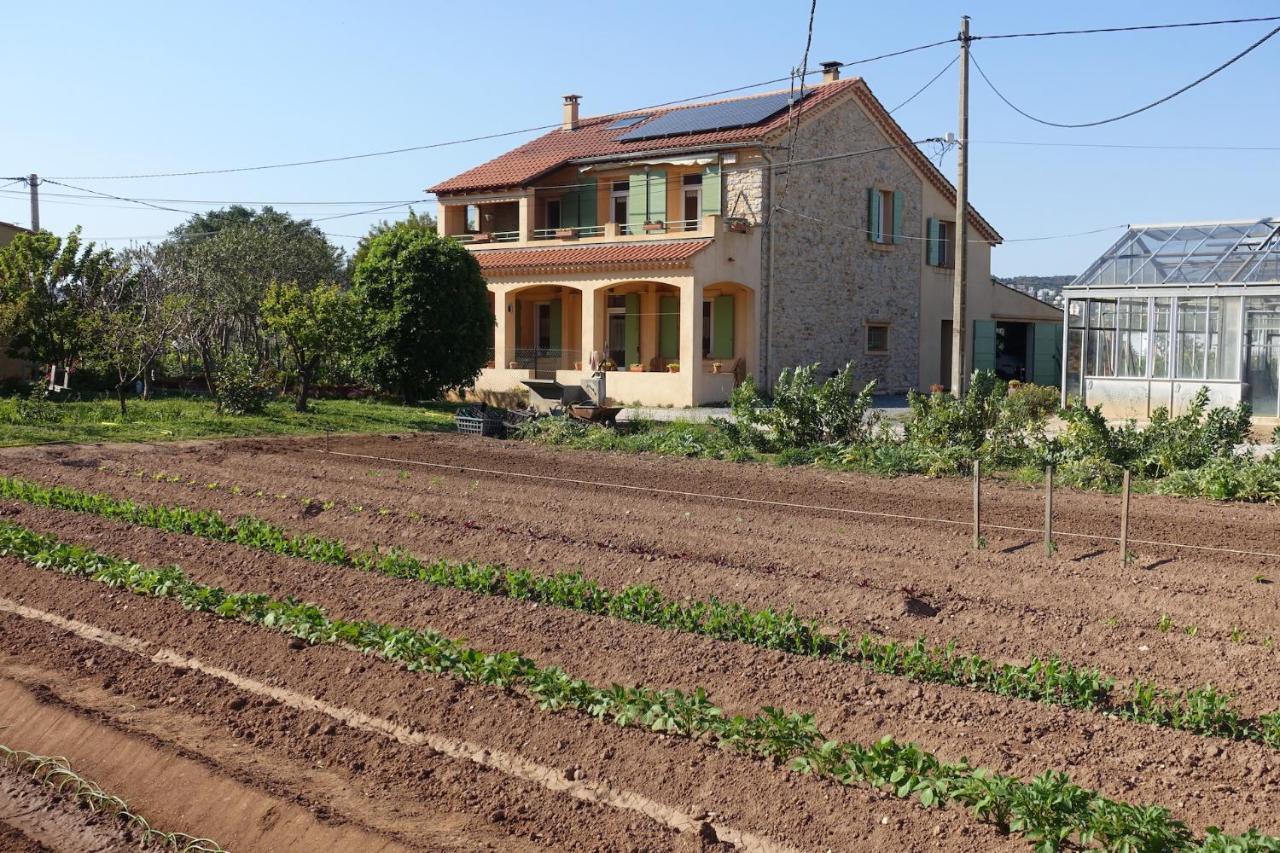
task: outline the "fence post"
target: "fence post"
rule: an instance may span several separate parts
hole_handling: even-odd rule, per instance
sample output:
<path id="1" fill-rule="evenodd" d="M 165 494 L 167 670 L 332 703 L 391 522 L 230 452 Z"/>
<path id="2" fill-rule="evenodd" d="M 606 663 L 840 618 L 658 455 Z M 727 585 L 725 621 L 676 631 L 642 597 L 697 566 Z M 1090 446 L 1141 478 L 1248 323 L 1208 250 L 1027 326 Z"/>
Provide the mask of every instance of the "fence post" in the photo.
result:
<path id="1" fill-rule="evenodd" d="M 1124 470 L 1122 480 L 1121 526 L 1120 533 L 1120 552 L 1122 560 L 1122 565 L 1127 565 L 1130 560 L 1128 548 L 1129 516 L 1131 481 L 1131 476 L 1129 470 Z"/>
<path id="2" fill-rule="evenodd" d="M 1053 504 L 1054 474 L 1054 464 L 1047 464 L 1045 474 L 1045 481 L 1046 487 L 1045 496 L 1044 543 L 1046 556 L 1052 556 L 1056 549 L 1052 532 Z"/>
<path id="3" fill-rule="evenodd" d="M 980 481 L 980 461 L 975 459 L 973 463 L 973 548 L 982 549 L 982 541 L 980 529 L 981 490 Z"/>

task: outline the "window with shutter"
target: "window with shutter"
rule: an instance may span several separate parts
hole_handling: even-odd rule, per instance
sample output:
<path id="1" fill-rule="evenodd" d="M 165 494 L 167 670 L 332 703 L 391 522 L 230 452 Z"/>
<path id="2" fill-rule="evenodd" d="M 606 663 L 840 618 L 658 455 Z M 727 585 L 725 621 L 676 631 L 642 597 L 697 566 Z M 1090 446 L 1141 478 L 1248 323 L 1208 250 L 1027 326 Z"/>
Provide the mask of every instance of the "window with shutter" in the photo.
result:
<path id="1" fill-rule="evenodd" d="M 734 357 L 734 297 L 730 295 L 722 295 L 715 298 L 713 309 L 713 323 L 712 358 L 726 359 Z"/>

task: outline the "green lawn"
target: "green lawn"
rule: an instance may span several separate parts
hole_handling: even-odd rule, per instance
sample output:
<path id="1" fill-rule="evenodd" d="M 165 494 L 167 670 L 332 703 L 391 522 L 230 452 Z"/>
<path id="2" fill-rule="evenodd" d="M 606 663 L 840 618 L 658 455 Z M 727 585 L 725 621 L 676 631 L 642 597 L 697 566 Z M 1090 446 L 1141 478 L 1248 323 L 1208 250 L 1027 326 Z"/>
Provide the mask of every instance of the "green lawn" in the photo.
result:
<path id="1" fill-rule="evenodd" d="M 333 432 L 358 433 L 453 430 L 455 404 L 433 403 L 415 407 L 388 403 L 344 400 L 313 400 L 310 414 L 295 413 L 292 401 L 269 402 L 265 414 L 242 416 L 217 415 L 211 401 L 195 398 L 169 398 L 128 402 L 128 416 L 122 420 L 115 400 L 53 404 L 56 421 L 40 422 L 24 421 L 18 416 L 17 399 L 0 399 L 0 447 L 56 442 L 110 442 L 155 441 L 276 435 L 309 435 Z"/>

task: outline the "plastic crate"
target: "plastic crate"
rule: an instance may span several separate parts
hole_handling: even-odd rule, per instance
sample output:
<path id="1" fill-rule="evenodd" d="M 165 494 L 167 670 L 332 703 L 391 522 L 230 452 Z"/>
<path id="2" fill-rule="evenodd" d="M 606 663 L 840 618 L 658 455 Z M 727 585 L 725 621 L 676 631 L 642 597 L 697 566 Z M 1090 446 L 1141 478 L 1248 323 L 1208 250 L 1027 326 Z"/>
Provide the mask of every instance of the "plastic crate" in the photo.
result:
<path id="1" fill-rule="evenodd" d="M 480 413 L 473 410 L 460 410 L 455 416 L 456 430 L 461 434 L 473 435 L 485 437 L 503 437 L 505 433 L 505 425 L 499 413 Z"/>

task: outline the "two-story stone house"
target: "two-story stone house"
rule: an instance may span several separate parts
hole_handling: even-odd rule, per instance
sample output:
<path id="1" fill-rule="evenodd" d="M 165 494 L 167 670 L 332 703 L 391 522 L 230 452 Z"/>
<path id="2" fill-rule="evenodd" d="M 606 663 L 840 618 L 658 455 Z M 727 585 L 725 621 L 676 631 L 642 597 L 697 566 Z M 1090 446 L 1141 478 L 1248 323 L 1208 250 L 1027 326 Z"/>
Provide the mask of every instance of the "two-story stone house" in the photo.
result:
<path id="1" fill-rule="evenodd" d="M 955 189 L 890 116 L 862 79 L 839 79 L 838 63 L 828 63 L 822 80 L 797 99 L 785 92 L 581 119 L 578 95 L 566 96 L 561 127 L 429 189 L 438 197 L 440 230 L 472 248 L 487 280 L 496 320 L 492 362 L 477 382 L 478 393 L 520 390 L 521 379 L 550 378 L 574 385 L 600 365 L 608 370 L 607 393 L 618 401 L 651 405 L 693 405 L 726 400 L 736 382 L 751 374 L 766 385 L 782 368 L 818 361 L 829 371 L 853 360 L 862 379 L 878 379 L 884 391 L 926 388 L 949 377 Z M 1060 311 L 990 281 L 990 251 L 1001 235 L 972 209 L 968 309 L 973 339 L 968 360 L 980 367 L 1007 366 L 1022 358 L 1025 376 L 1055 384 L 1060 373 Z"/>

